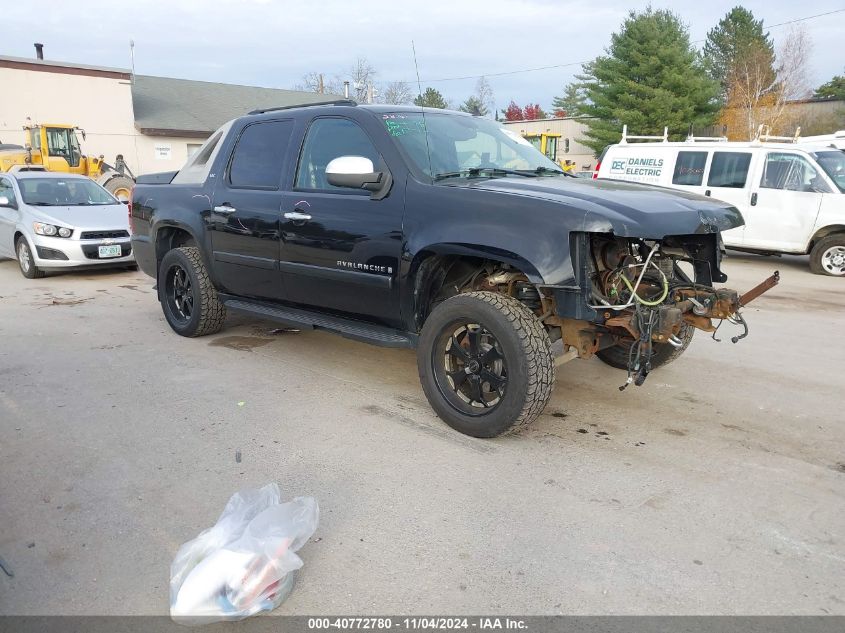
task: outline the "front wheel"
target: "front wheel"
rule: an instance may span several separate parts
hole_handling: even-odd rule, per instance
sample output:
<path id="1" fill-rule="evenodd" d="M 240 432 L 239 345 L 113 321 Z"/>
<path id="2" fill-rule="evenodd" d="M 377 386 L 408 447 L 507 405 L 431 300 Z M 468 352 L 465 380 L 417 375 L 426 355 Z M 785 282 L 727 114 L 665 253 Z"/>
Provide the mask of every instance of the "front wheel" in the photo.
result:
<path id="1" fill-rule="evenodd" d="M 845 276 L 845 234 L 835 234 L 824 238 L 814 245 L 810 255 L 810 270 L 815 274 L 820 274 L 841 277 Z"/>
<path id="2" fill-rule="evenodd" d="M 32 252 L 25 237 L 19 236 L 16 246 L 17 258 L 21 272 L 25 278 L 29 279 L 44 278 L 45 272 L 36 266 Z"/>
<path id="3" fill-rule="evenodd" d="M 515 431 L 538 417 L 549 400 L 554 382 L 555 370 L 550 340 L 545 329 L 533 313 L 512 297 L 490 292 L 471 292 L 452 297 L 438 305 L 425 321 L 418 345 L 418 368 L 422 387 L 429 402 L 440 418 L 453 428 L 470 436 L 488 438 Z"/>
<path id="4" fill-rule="evenodd" d="M 683 322 L 677 336 L 683 344 L 679 347 L 675 347 L 668 343 L 652 343 L 651 365 L 652 369 L 668 364 L 679 357 L 685 352 L 691 341 L 695 332 L 695 328 Z M 611 347 L 596 352 L 596 356 L 605 363 L 613 367 L 624 370 L 628 370 L 632 346 L 639 343 L 629 339 L 627 339 Z"/>
<path id="5" fill-rule="evenodd" d="M 222 328 L 226 315 L 225 306 L 221 303 L 208 275 L 199 250 L 195 247 L 181 247 L 169 251 L 163 258 L 159 270 L 160 299 L 165 317 L 172 329 L 181 336 L 194 337 L 215 333 Z"/>

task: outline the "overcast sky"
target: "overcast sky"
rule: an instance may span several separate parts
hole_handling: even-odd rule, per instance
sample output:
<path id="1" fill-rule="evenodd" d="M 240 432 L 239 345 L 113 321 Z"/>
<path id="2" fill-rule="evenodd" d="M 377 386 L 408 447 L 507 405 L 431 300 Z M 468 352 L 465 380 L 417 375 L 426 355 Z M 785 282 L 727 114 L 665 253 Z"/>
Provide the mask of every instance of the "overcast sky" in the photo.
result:
<path id="1" fill-rule="evenodd" d="M 533 100 L 546 108 L 580 67 L 574 66 L 495 76 L 499 73 L 589 60 L 602 53 L 633 3 L 592 0 L 577 3 L 551 0 L 422 0 L 415 2 L 372 0 L 313 0 L 307 1 L 259 0 L 136 0 L 129 2 L 87 0 L 83 5 L 65 0 L 43 0 L 35 5 L 29 2 L 4 2 L 0 55 L 34 56 L 33 41 L 44 42 L 46 59 L 129 68 L 129 39 L 134 39 L 136 73 L 291 89 L 307 71 L 318 71 L 330 76 L 347 70 L 357 57 L 365 57 L 377 69 L 379 81 L 404 80 L 416 84 L 410 40 L 414 39 L 423 86 L 432 85 L 457 104 L 472 92 L 476 79 L 434 81 L 454 77 L 487 74 L 500 109 L 513 99 L 522 104 Z M 845 12 L 802 21 L 814 45 L 810 73 L 815 86 L 842 72 L 845 64 L 841 39 L 845 30 Z M 752 1 L 742 3 L 769 26 L 844 8 L 843 0 L 800 2 L 781 0 Z M 701 40 L 737 0 L 711 0 L 707 2 L 653 2 L 655 8 L 673 8 L 689 26 L 692 40 Z M 776 43 L 788 33 L 789 25 L 770 29 Z"/>

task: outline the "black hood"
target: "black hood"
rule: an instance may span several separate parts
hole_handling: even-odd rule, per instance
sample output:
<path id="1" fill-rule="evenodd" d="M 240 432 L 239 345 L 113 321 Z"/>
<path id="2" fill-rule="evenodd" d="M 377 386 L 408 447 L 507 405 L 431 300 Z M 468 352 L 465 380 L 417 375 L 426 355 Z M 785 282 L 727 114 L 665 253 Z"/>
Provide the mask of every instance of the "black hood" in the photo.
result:
<path id="1" fill-rule="evenodd" d="M 662 187 L 602 179 L 598 180 L 553 176 L 542 176 L 535 178 L 512 177 L 466 180 L 449 185 L 539 199 L 560 204 L 570 213 L 581 215 L 580 230 L 599 233 L 610 228 L 616 235 L 649 238 L 660 238 L 667 235 L 701 234 L 722 232 L 745 224 L 739 210 L 727 203 L 687 192 Z"/>

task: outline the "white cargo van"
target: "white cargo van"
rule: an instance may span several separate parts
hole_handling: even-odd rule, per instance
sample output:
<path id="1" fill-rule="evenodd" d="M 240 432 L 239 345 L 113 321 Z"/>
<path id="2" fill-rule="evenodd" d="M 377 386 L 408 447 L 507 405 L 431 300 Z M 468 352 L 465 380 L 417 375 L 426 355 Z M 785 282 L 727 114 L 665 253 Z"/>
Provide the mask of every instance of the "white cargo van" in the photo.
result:
<path id="1" fill-rule="evenodd" d="M 808 143 L 799 138 L 796 142 L 730 142 L 720 139 L 689 139 L 684 142 L 669 142 L 666 137 L 633 137 L 624 132 L 622 141 L 605 149 L 593 177 L 654 184 L 693 192 L 723 200 L 736 206 L 745 218 L 745 226 L 724 232 L 723 237 L 726 246 L 754 252 L 810 254 L 810 268 L 814 273 L 845 277 L 845 152 L 830 141 Z"/>

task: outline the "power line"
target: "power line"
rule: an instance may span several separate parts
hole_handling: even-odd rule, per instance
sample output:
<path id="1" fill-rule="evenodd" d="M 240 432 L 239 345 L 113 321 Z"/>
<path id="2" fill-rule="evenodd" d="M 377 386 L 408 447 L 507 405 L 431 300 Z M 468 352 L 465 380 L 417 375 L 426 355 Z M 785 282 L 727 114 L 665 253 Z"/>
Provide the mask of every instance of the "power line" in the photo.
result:
<path id="1" fill-rule="evenodd" d="M 517 70 L 456 77 L 451 77 L 432 79 L 427 79 L 422 83 L 435 83 L 475 79 L 482 77 L 497 77 L 546 70 L 570 67 L 575 66 L 581 66 L 593 60 L 587 60 L 585 61 L 573 62 L 529 68 Z M 771 25 L 764 25 L 763 29 L 770 29 L 797 23 L 817 18 L 845 12 L 844 8 L 822 13 L 798 18 L 784 22 Z M 691 44 L 697 44 L 705 41 L 705 38 L 691 42 Z"/>

